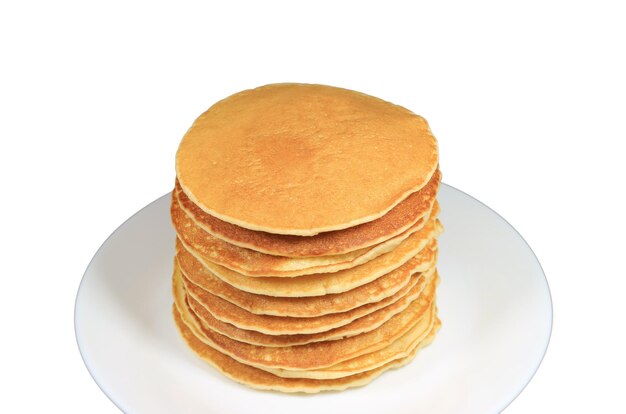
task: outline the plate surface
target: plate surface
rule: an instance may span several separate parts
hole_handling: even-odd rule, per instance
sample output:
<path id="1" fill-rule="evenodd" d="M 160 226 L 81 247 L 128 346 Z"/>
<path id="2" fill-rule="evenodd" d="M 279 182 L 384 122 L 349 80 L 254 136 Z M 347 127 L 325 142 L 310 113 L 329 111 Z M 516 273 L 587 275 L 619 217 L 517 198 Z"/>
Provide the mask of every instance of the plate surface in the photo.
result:
<path id="1" fill-rule="evenodd" d="M 438 306 L 443 325 L 433 344 L 420 352 L 412 364 L 384 374 L 365 387 L 315 395 L 291 395 L 253 390 L 227 379 L 188 350 L 178 335 L 171 316 L 172 295 L 170 290 L 175 236 L 169 220 L 169 194 L 161 197 L 138 212 L 118 228 L 102 245 L 86 270 L 77 295 L 75 309 L 75 328 L 78 345 L 86 366 L 101 389 L 125 413 L 313 413 L 356 412 L 360 414 L 386 412 L 401 413 L 488 413 L 501 411 L 519 394 L 535 373 L 546 351 L 552 327 L 552 305 L 548 285 L 538 260 L 521 236 L 500 216 L 480 202 L 453 187 L 442 185 L 439 195 L 444 232 L 440 239 Z"/>

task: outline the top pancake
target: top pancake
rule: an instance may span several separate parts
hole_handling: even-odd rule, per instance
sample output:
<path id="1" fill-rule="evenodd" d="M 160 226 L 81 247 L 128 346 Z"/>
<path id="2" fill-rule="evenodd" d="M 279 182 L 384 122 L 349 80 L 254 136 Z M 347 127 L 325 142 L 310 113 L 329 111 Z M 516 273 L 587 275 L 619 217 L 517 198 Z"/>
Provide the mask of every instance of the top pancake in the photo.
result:
<path id="1" fill-rule="evenodd" d="M 208 214 L 192 202 L 184 193 L 177 181 L 175 192 L 180 205 L 187 215 L 191 217 L 197 226 L 214 236 L 234 245 L 268 254 L 292 257 L 305 257 L 343 254 L 378 244 L 399 234 L 420 221 L 424 222 L 435 201 L 441 178 L 441 172 L 437 170 L 425 187 L 409 196 L 386 214 L 378 219 L 342 230 L 331 231 L 308 237 L 289 235 L 284 235 L 251 230 L 231 224 Z"/>
<path id="2" fill-rule="evenodd" d="M 380 218 L 411 194 L 424 187 L 436 170 L 438 163 L 437 143 L 424 119 L 403 108 L 361 93 L 322 85 L 288 84 L 274 84 L 238 93 L 217 103 L 197 119 L 182 140 L 176 156 L 176 173 L 181 186 L 186 195 L 205 212 L 224 221 L 252 230 L 281 234 L 309 236 L 328 231 L 343 229 Z"/>

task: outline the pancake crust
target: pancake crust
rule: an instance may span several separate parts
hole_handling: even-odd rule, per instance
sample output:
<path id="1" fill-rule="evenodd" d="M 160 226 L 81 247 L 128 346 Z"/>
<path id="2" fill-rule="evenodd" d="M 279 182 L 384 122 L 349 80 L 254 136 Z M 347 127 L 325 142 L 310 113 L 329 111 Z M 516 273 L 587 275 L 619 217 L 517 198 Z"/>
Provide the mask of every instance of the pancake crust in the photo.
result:
<path id="1" fill-rule="evenodd" d="M 253 314 L 199 288 L 184 278 L 186 292 L 198 302 L 215 318 L 244 330 L 251 330 L 263 333 L 267 335 L 279 335 L 312 334 L 323 332 L 346 325 L 373 312 L 392 304 L 401 298 L 392 296 L 381 301 L 362 306 L 346 312 L 329 314 L 310 318 L 286 317 Z M 435 269 L 434 267 L 428 271 L 418 275 L 429 279 Z M 175 269 L 176 274 L 179 269 Z"/>
<path id="2" fill-rule="evenodd" d="M 360 266 L 331 273 L 309 275 L 291 278 L 272 277 L 256 278 L 245 276 L 217 264 L 204 260 L 180 241 L 178 248 L 185 250 L 198 261 L 210 272 L 232 286 L 248 292 L 272 296 L 295 297 L 318 296 L 345 292 L 366 284 L 392 271 L 406 271 L 413 273 L 428 269 L 437 258 L 436 251 L 426 248 L 435 239 L 441 231 L 441 225 L 436 221 L 428 224 L 423 230 L 412 235 L 403 243 L 391 252 L 381 256 Z M 188 257 L 179 257 L 179 262 Z"/>
<path id="3" fill-rule="evenodd" d="M 309 236 L 326 231 L 343 229 L 380 218 L 411 194 L 425 186 L 438 166 L 438 145 L 424 119 L 404 108 L 361 93 L 322 85 L 273 84 L 235 94 L 215 104 L 195 121 L 182 140 L 176 155 L 176 173 L 182 188 L 192 201 L 210 215 L 248 229 L 273 233 Z"/>
<path id="4" fill-rule="evenodd" d="M 248 276 L 261 277 L 292 277 L 310 274 L 335 272 L 357 266 L 375 258 L 392 250 L 410 236 L 428 226 L 429 220 L 424 224 L 418 222 L 402 233 L 374 246 L 342 254 L 324 256 L 296 258 L 270 255 L 233 245 L 213 236 L 197 226 L 191 217 L 187 215 L 181 207 L 175 193 L 172 195 L 171 214 L 172 222 L 179 238 L 202 258 Z M 435 218 L 439 212 L 439 208 L 437 204 L 428 217 Z"/>
<path id="5" fill-rule="evenodd" d="M 408 265 L 404 271 L 392 271 L 371 282 L 348 291 L 341 293 L 318 296 L 302 297 L 281 297 L 255 294 L 244 291 L 230 285 L 214 275 L 181 246 L 178 247 L 176 261 L 185 277 L 191 282 L 212 294 L 230 302 L 239 307 L 255 314 L 264 315 L 299 317 L 313 317 L 335 313 L 345 312 L 363 305 L 378 302 L 395 294 L 406 286 L 412 277 Z M 432 240 L 426 248 L 434 252 L 437 248 L 437 240 Z"/>
<path id="6" fill-rule="evenodd" d="M 211 347 L 203 342 L 195 335 L 193 325 L 186 321 L 174 305 L 173 310 L 175 323 L 181 336 L 188 346 L 196 355 L 226 376 L 235 381 L 253 388 L 263 390 L 271 390 L 292 393 L 316 393 L 324 391 L 340 391 L 348 388 L 362 386 L 370 382 L 387 370 L 401 367 L 407 364 L 414 358 L 415 354 L 403 359 L 393 361 L 377 369 L 347 377 L 331 380 L 321 380 L 297 378 L 282 378 L 260 369 L 243 364 Z"/>
<path id="7" fill-rule="evenodd" d="M 375 369 L 391 361 L 403 358 L 409 356 L 417 347 L 422 348 L 431 342 L 440 326 L 440 322 L 436 315 L 437 311 L 434 303 L 426 314 L 406 333 L 390 345 L 382 349 L 372 353 L 363 355 L 321 370 L 299 371 L 292 371 L 277 369 L 263 369 L 275 375 L 286 378 L 336 379 Z"/>
<path id="8" fill-rule="evenodd" d="M 233 316 L 227 312 L 234 309 L 230 306 L 225 307 L 218 303 L 211 301 L 211 296 L 194 295 L 194 287 L 185 281 L 184 289 L 187 293 L 187 300 L 193 312 L 210 328 L 233 339 L 254 345 L 271 346 L 277 346 L 300 345 L 308 343 L 335 339 L 336 337 L 347 336 L 352 332 L 360 329 L 364 330 L 371 327 L 362 321 L 364 317 L 381 309 L 386 309 L 397 302 L 411 291 L 411 299 L 417 297 L 426 284 L 424 280 L 416 286 L 422 278 L 420 273 L 411 279 L 411 283 L 395 295 L 388 298 L 383 301 L 363 306 L 347 312 L 330 314 L 314 318 L 294 318 L 290 317 L 261 315 L 258 319 L 238 307 Z M 305 326 L 310 319 L 311 325 L 309 329 L 298 329 L 299 326 Z"/>
<path id="9" fill-rule="evenodd" d="M 442 174 L 437 170 L 426 186 L 408 197 L 383 216 L 375 220 L 342 230 L 325 232 L 309 237 L 276 234 L 251 230 L 228 223 L 208 214 L 192 202 L 184 193 L 177 182 L 174 190 L 180 205 L 187 215 L 191 216 L 196 225 L 213 236 L 237 246 L 268 254 L 292 257 L 302 257 L 341 254 L 373 246 L 398 235 L 419 222 L 421 224 L 425 223 L 429 212 L 432 208 L 439 186 Z"/>
<path id="10" fill-rule="evenodd" d="M 411 284 L 397 294 L 380 302 L 370 304 L 347 312 L 327 315 L 316 318 L 296 318 L 253 315 L 233 306 L 219 306 L 222 304 L 211 301 L 212 297 L 199 295 L 192 285 L 185 283 L 188 302 L 192 310 L 207 327 L 233 339 L 255 345 L 270 346 L 289 346 L 338 339 L 355 335 L 375 329 L 395 315 L 407 308 L 426 288 L 434 272 L 416 275 L 412 279 Z M 429 294 L 431 288 L 427 288 L 424 294 Z"/>
<path id="11" fill-rule="evenodd" d="M 395 268 L 399 263 L 388 261 L 373 261 L 359 267 L 329 274 L 308 275 L 296 278 L 251 278 L 211 263 L 203 263 L 191 254 L 177 255 L 178 262 L 191 259 L 201 263 L 201 267 L 225 282 L 239 289 L 255 293 L 267 295 L 279 295 L 283 297 L 309 297 L 343 293 L 367 284 L 390 273 L 398 273 L 400 277 L 425 271 L 433 266 L 437 259 L 437 249 L 428 247 L 437 240 L 433 239 L 425 241 L 426 246 L 418 245 L 422 248 L 416 252 L 412 249 L 408 252 L 416 256 L 409 256 L 404 263 Z M 179 252 L 191 253 L 182 246 Z M 188 265 L 182 264 L 183 269 Z"/>
<path id="12" fill-rule="evenodd" d="M 422 295 L 405 309 L 374 330 L 340 340 L 317 342 L 304 345 L 281 347 L 267 347 L 252 345 L 237 341 L 220 334 L 210 329 L 203 328 L 195 316 L 189 312 L 192 321 L 197 329 L 202 335 L 199 339 L 214 348 L 240 362 L 260 368 L 278 368 L 297 371 L 319 369 L 328 367 L 359 356 L 379 350 L 389 345 L 409 330 L 429 308 L 434 299 L 434 287 L 431 291 Z M 178 309 L 184 309 L 183 305 Z"/>

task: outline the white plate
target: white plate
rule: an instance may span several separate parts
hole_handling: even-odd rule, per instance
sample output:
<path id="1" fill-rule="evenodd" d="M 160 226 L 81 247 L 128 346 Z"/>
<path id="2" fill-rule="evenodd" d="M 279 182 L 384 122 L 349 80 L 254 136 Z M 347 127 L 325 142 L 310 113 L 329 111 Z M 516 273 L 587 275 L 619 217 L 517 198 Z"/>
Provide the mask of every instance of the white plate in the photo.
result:
<path id="1" fill-rule="evenodd" d="M 519 394 L 537 370 L 548 345 L 552 323 L 552 306 L 548 285 L 538 260 L 521 236 L 500 216 L 480 202 L 452 187 L 443 184 L 440 192 L 441 216 L 445 231 L 440 240 L 438 304 L 443 325 L 433 344 L 420 352 L 412 363 L 401 369 L 387 372 L 367 386 L 342 392 L 324 393 L 308 396 L 256 391 L 231 381 L 197 358 L 179 338 L 171 316 L 172 299 L 170 289 L 175 237 L 169 219 L 169 195 L 163 196 L 140 211 L 119 227 L 102 245 L 87 268 L 77 295 L 75 310 L 75 327 L 78 345 L 88 370 L 107 396 L 125 413 L 317 413 L 351 412 L 360 413 L 493 413 L 501 411 Z"/>

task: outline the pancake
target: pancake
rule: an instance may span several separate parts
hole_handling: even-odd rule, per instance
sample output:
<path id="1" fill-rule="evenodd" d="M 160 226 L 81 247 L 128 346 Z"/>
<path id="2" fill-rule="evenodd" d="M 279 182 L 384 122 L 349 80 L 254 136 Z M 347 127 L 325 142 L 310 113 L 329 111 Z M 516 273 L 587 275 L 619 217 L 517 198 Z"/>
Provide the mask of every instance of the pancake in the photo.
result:
<path id="1" fill-rule="evenodd" d="M 321 85 L 299 84 L 275 84 L 237 93 L 213 105 L 194 122 L 181 141 L 176 156 L 176 180 L 170 207 L 171 220 L 177 236 L 172 284 L 175 323 L 182 337 L 194 353 L 233 380 L 258 389 L 312 393 L 365 385 L 386 370 L 408 364 L 420 349 L 431 343 L 441 325 L 436 304 L 438 240 L 443 228 L 438 218 L 441 209 L 436 199 L 441 180 L 438 145 L 425 120 L 407 109 L 355 91 Z"/>
<path id="2" fill-rule="evenodd" d="M 309 236 L 327 231 L 343 229 L 374 220 L 384 215 L 412 193 L 423 188 L 437 169 L 438 161 L 437 143 L 424 119 L 406 109 L 358 92 L 321 85 L 275 84 L 237 93 L 215 104 L 195 121 L 182 140 L 176 155 L 176 173 L 182 188 L 189 198 L 205 212 L 224 221 L 253 230 L 273 233 Z"/>
<path id="3" fill-rule="evenodd" d="M 196 314 L 205 326 L 231 338 L 239 341 L 261 346 L 282 346 L 297 345 L 326 340 L 332 340 L 357 334 L 373 329 L 395 314 L 399 312 L 420 294 L 426 284 L 426 278 L 419 273 L 411 279 L 411 283 L 396 294 L 382 301 L 363 306 L 344 313 L 338 313 L 326 315 L 315 318 L 303 318 L 281 317 L 251 314 L 237 307 L 232 315 L 228 313 L 234 305 L 224 307 L 212 300 L 212 295 L 199 295 L 192 285 L 185 281 L 183 287 L 192 312 Z M 311 327 L 303 329 L 297 328 L 308 325 Z"/>
<path id="4" fill-rule="evenodd" d="M 416 224 L 424 224 L 435 200 L 441 178 L 441 173 L 438 169 L 425 187 L 409 196 L 383 216 L 375 220 L 342 230 L 325 232 L 309 237 L 276 234 L 251 230 L 228 223 L 208 214 L 192 202 L 184 193 L 177 181 L 175 192 L 181 207 L 192 219 L 196 225 L 213 236 L 234 245 L 268 254 L 292 257 L 304 257 L 343 254 L 375 245 L 396 236 Z"/>
<path id="5" fill-rule="evenodd" d="M 310 274 L 334 272 L 354 267 L 373 259 L 394 249 L 403 241 L 415 233 L 427 227 L 430 220 L 425 223 L 416 223 L 404 232 L 377 245 L 342 254 L 324 256 L 296 258 L 270 255 L 233 245 L 213 236 L 196 225 L 192 218 L 186 214 L 180 205 L 174 192 L 172 196 L 171 213 L 172 222 L 179 238 L 202 258 L 248 276 L 263 277 L 292 277 Z M 439 214 L 439 208 L 436 203 L 429 216 L 433 218 Z"/>
<path id="6" fill-rule="evenodd" d="M 433 339 L 441 324 L 436 315 L 436 307 L 433 303 L 428 311 L 408 332 L 388 346 L 378 351 L 355 358 L 321 370 L 301 371 L 292 371 L 277 369 L 263 369 L 275 375 L 286 378 L 336 379 L 375 369 L 389 362 L 409 356 L 417 348 L 422 348 L 430 343 Z"/>
<path id="7" fill-rule="evenodd" d="M 199 339 L 221 352 L 243 363 L 260 368 L 278 368 L 297 371 L 302 370 L 311 370 L 325 368 L 356 357 L 379 350 L 391 344 L 409 330 L 422 316 L 429 308 L 434 299 L 434 288 L 429 294 L 421 295 L 405 309 L 374 330 L 340 340 L 318 342 L 302 345 L 282 347 L 268 347 L 252 345 L 231 339 L 212 330 L 202 327 L 196 316 L 185 310 L 186 306 L 179 306 L 179 310 L 184 311 L 189 315 L 189 320 L 201 335 Z"/>
<path id="8" fill-rule="evenodd" d="M 260 369 L 243 364 L 211 347 L 203 342 L 195 335 L 192 324 L 184 320 L 175 305 L 173 311 L 175 323 L 181 336 L 190 349 L 200 358 L 231 379 L 237 382 L 256 389 L 277 391 L 293 393 L 315 393 L 323 391 L 340 391 L 348 388 L 362 386 L 370 382 L 387 370 L 401 367 L 409 363 L 414 358 L 415 354 L 403 359 L 393 361 L 379 368 L 359 374 L 332 380 L 321 380 L 297 378 L 282 378 Z"/>
<path id="9" fill-rule="evenodd" d="M 357 319 L 365 316 L 398 301 L 401 297 L 392 296 L 381 301 L 359 307 L 346 312 L 329 314 L 316 317 L 306 318 L 273 316 L 253 314 L 199 288 L 183 277 L 187 293 L 198 302 L 215 318 L 244 330 L 251 330 L 271 335 L 313 334 L 326 331 L 346 325 Z M 418 276 L 425 276 L 425 281 L 420 286 L 420 290 L 435 271 L 434 267 Z M 180 272 L 175 267 L 175 274 Z"/>
<path id="10" fill-rule="evenodd" d="M 180 245 L 177 249 L 177 263 L 185 277 L 192 283 L 210 293 L 230 302 L 239 307 L 255 314 L 264 315 L 299 317 L 314 317 L 334 313 L 345 312 L 366 304 L 378 302 L 395 294 L 405 287 L 411 279 L 410 265 L 406 265 L 403 270 L 392 271 L 366 284 L 342 293 L 305 297 L 282 297 L 254 294 L 235 288 L 210 272 Z M 436 251 L 437 241 L 433 239 L 425 249 Z"/>
<path id="11" fill-rule="evenodd" d="M 395 315 L 407 308 L 411 302 L 417 299 L 423 291 L 428 296 L 434 288 L 428 285 L 435 271 L 428 274 L 415 275 L 410 286 L 397 294 L 380 302 L 369 304 L 345 313 L 330 314 L 316 318 L 295 318 L 253 315 L 233 306 L 224 307 L 210 300 L 210 295 L 197 297 L 197 289 L 185 282 L 183 289 L 187 288 L 187 298 L 191 310 L 205 326 L 230 338 L 251 344 L 271 347 L 298 345 L 329 340 L 334 340 L 352 336 L 375 329 Z"/>
<path id="12" fill-rule="evenodd" d="M 428 269 L 436 259 L 436 251 L 426 248 L 441 233 L 441 227 L 437 220 L 428 223 L 423 230 L 415 233 L 393 251 L 357 267 L 327 274 L 316 274 L 290 278 L 273 277 L 257 278 L 245 276 L 224 267 L 203 259 L 185 245 L 180 239 L 177 248 L 180 251 L 184 250 L 191 255 L 178 256 L 179 261 L 188 260 L 190 256 L 200 262 L 204 268 L 227 283 L 237 288 L 248 292 L 272 296 L 299 297 L 318 296 L 345 292 L 366 284 L 388 273 L 393 271 L 414 273 Z M 187 265 L 182 264 L 184 270 Z"/>

